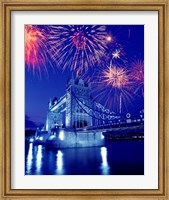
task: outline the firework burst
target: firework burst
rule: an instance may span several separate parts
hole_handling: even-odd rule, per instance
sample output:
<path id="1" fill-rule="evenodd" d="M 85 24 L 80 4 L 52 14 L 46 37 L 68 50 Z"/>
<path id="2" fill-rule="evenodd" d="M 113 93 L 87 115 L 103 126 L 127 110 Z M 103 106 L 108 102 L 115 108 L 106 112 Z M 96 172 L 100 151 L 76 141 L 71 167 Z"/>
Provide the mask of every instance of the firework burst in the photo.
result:
<path id="1" fill-rule="evenodd" d="M 120 114 L 124 111 L 127 111 L 127 107 L 129 102 L 130 104 L 132 99 L 133 101 L 133 96 L 132 91 L 133 87 L 133 83 L 131 80 L 130 73 L 126 68 L 114 66 L 110 65 L 110 66 L 101 70 L 100 71 L 97 75 L 96 81 L 93 81 L 93 82 L 95 89 L 93 95 L 94 93 L 95 98 L 99 100 L 100 101 L 104 101 L 105 106 Z"/>
<path id="2" fill-rule="evenodd" d="M 96 25 L 66 25 L 64 26 L 51 26 L 51 29 L 49 39 L 49 44 L 51 51 L 52 49 L 52 54 L 58 66 L 60 66 L 64 71 L 67 67 L 68 68 L 72 71 L 79 71 L 83 72 L 87 71 L 89 67 L 93 67 L 99 63 L 101 59 L 105 52 L 107 42 L 109 41 L 106 38 L 106 27 L 104 26 Z"/>
<path id="3" fill-rule="evenodd" d="M 113 59 L 117 59 L 120 58 L 120 50 L 118 49 L 116 49 L 112 54 Z"/>
<path id="4" fill-rule="evenodd" d="M 144 96 L 144 61 L 140 60 L 135 60 L 137 61 L 132 62 L 131 67 L 132 67 L 131 72 L 132 79 L 135 81 L 137 86 L 135 92 L 141 91 L 143 96 Z"/>
<path id="5" fill-rule="evenodd" d="M 40 75 L 42 70 L 43 71 L 47 72 L 46 62 L 47 63 L 49 62 L 48 55 L 50 54 L 46 45 L 47 38 L 46 37 L 45 29 L 39 27 L 35 25 L 26 25 L 25 28 L 25 60 L 28 70 L 32 70 L 34 74 L 37 70 L 38 71 Z"/>
<path id="6" fill-rule="evenodd" d="M 127 74 L 126 69 L 122 68 L 119 68 L 115 66 L 111 66 L 109 67 L 104 71 L 103 72 L 103 82 L 107 84 L 107 85 L 111 85 L 114 89 L 115 88 L 121 89 L 127 87 L 129 84 L 129 79 Z"/>
<path id="7" fill-rule="evenodd" d="M 102 59 L 101 64 L 102 65 L 109 65 L 110 61 L 111 63 L 111 65 L 115 65 L 121 67 L 119 66 L 123 66 L 127 67 L 128 63 L 128 58 L 127 60 L 126 54 L 122 45 L 116 41 L 116 38 L 113 38 L 112 41 L 109 42 L 107 46 L 108 46 L 107 49 L 105 56 L 104 54 L 104 59 Z"/>

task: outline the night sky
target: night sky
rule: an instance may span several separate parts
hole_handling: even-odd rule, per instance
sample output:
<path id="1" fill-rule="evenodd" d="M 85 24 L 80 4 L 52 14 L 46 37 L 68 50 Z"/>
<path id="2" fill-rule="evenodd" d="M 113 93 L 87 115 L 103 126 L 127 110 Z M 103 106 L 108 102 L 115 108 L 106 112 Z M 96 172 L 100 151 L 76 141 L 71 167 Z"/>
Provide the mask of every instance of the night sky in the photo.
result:
<path id="1" fill-rule="evenodd" d="M 135 75 L 131 73 L 136 64 L 143 66 L 142 72 L 144 78 L 144 26 L 142 25 L 112 25 L 104 26 L 104 30 L 99 27 L 93 27 L 89 25 L 83 27 L 79 25 L 70 27 L 66 26 L 59 26 L 55 25 L 51 26 L 41 25 L 42 26 L 29 25 L 27 28 L 27 34 L 25 37 L 26 44 L 25 55 L 25 128 L 32 128 L 45 123 L 49 99 L 55 97 L 59 98 L 65 94 L 66 84 L 69 79 L 73 76 L 82 75 L 84 79 L 93 83 L 93 97 L 103 105 L 113 111 L 118 112 L 119 108 L 118 95 L 121 88 L 114 89 L 111 84 L 108 85 L 104 77 L 100 78 L 104 73 L 105 76 L 105 70 L 110 69 L 110 65 L 124 70 L 129 79 L 127 83 L 127 87 L 124 87 L 125 95 L 122 99 L 122 113 L 126 114 L 127 112 L 134 113 L 138 112 L 144 108 L 144 79 L 140 80 L 138 73 L 137 66 L 136 67 Z M 93 45 L 93 48 L 89 45 Z"/>

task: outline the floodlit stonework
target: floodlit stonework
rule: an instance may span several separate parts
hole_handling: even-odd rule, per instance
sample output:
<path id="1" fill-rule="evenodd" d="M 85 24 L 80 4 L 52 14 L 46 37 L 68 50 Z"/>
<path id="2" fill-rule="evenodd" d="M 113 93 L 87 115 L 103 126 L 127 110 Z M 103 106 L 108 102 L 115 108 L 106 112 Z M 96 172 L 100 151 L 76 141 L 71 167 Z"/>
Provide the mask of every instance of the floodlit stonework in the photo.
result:
<path id="1" fill-rule="evenodd" d="M 50 100 L 48 110 L 46 121 L 43 131 L 48 133 L 48 137 L 44 137 L 43 141 L 42 140 L 42 134 L 36 134 L 36 142 L 43 142 L 47 145 L 49 147 L 61 148 L 82 147 L 103 146 L 105 142 L 104 137 L 100 131 L 86 131 L 87 127 L 92 127 L 93 123 L 92 122 L 92 116 L 85 112 L 82 106 L 83 105 L 90 107 L 92 107 L 91 88 L 91 83 L 85 83 L 80 76 L 76 78 L 73 77 L 68 81 L 66 90 L 66 94 L 59 99 L 55 98 L 52 100 Z"/>

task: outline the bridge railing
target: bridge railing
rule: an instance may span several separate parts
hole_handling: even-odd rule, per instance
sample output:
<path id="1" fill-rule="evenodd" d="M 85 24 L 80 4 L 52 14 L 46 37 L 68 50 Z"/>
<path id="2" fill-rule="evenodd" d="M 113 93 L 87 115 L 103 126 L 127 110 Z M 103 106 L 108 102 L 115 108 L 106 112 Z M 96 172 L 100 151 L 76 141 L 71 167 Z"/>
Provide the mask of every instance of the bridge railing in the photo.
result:
<path id="1" fill-rule="evenodd" d="M 144 120 L 142 119 L 143 120 L 139 119 L 141 120 L 134 120 L 131 122 L 130 123 L 126 122 L 122 122 L 109 124 L 105 124 L 94 126 L 89 126 L 78 128 L 75 129 L 78 131 L 82 131 L 97 130 L 107 130 L 105 129 L 110 130 L 116 128 L 133 127 L 135 126 L 143 128 L 144 124 Z"/>

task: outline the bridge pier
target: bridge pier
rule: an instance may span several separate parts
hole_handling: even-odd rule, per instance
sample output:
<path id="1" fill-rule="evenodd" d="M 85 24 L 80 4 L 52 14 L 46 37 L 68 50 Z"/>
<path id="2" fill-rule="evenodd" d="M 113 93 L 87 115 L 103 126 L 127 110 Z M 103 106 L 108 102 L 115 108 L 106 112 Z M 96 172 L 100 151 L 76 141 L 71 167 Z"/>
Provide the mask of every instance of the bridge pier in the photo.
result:
<path id="1" fill-rule="evenodd" d="M 66 148 L 83 147 L 88 147 L 99 146 L 103 146 L 105 145 L 105 141 L 104 137 L 100 131 L 94 132 L 82 132 L 74 131 L 60 130 L 60 131 L 59 135 L 53 136 L 52 134 L 46 141 L 46 143 L 47 147 L 54 148 Z"/>

